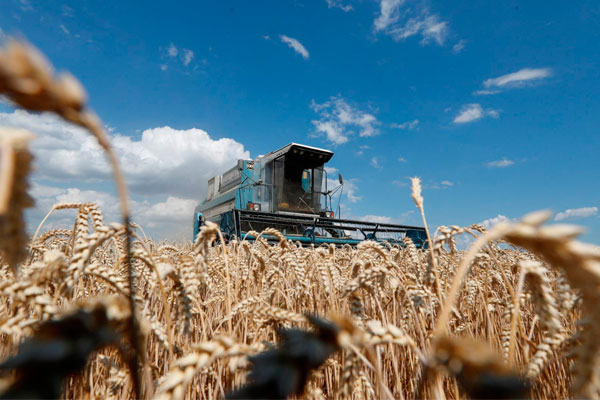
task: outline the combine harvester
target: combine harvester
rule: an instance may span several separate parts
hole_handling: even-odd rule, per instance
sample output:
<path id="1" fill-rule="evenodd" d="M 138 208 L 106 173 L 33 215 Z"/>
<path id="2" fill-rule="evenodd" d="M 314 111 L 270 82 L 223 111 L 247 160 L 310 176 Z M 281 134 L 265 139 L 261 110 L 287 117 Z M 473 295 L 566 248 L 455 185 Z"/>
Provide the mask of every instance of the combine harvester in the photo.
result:
<path id="1" fill-rule="evenodd" d="M 196 207 L 194 218 L 194 240 L 205 221 L 212 221 L 219 226 L 226 240 L 236 237 L 251 240 L 256 238 L 246 233 L 251 231 L 260 232 L 269 227 L 279 230 L 288 239 L 306 244 L 316 244 L 355 245 L 366 239 L 393 244 L 402 244 L 402 239 L 407 235 L 418 248 L 426 245 L 426 234 L 424 228 L 420 227 L 341 219 L 339 215 L 339 199 L 336 218 L 332 205 L 332 196 L 338 192 L 340 197 L 343 190 L 343 178 L 338 174 L 339 186 L 329 191 L 327 185 L 328 180 L 324 165 L 333 157 L 333 152 L 301 144 L 291 143 L 284 147 L 254 160 L 238 160 L 237 165 L 223 174 L 209 179 L 206 200 Z M 273 241 L 274 237 L 265 234 L 265 239 Z"/>

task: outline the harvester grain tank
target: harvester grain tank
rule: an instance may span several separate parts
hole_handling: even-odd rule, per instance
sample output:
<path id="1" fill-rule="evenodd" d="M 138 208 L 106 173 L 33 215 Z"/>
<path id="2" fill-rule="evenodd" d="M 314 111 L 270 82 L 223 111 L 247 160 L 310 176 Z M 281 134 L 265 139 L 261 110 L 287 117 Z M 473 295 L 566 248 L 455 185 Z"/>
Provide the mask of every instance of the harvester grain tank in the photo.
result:
<path id="1" fill-rule="evenodd" d="M 333 207 L 333 195 L 343 189 L 343 180 L 339 174 L 339 185 L 329 190 L 327 175 L 324 165 L 334 156 L 331 151 L 305 145 L 291 143 L 278 150 L 252 160 L 238 160 L 235 166 L 221 175 L 214 176 L 208 180 L 206 200 L 196 207 L 194 217 L 194 240 L 205 220 L 218 224 L 226 239 L 239 238 L 256 239 L 247 232 L 260 232 L 269 227 L 277 229 L 289 239 L 307 244 L 329 243 L 339 245 L 347 244 L 354 245 L 366 239 L 399 244 L 405 236 L 410 237 L 417 247 L 424 246 L 426 239 L 425 229 L 421 227 L 343 219 L 339 218 L 339 208 L 336 216 Z M 267 235 L 266 240 L 275 239 Z"/>

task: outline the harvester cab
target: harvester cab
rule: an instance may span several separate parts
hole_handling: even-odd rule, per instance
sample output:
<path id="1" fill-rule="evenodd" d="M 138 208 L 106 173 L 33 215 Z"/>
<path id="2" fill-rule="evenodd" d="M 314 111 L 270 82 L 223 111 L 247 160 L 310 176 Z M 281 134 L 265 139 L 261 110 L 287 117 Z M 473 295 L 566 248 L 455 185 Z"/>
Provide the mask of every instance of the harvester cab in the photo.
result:
<path id="1" fill-rule="evenodd" d="M 224 173 L 208 180 L 206 200 L 196 207 L 194 218 L 194 240 L 205 220 L 218 224 L 225 238 L 242 237 L 253 241 L 255 234 L 269 227 L 277 229 L 289 239 L 303 243 L 332 243 L 337 245 L 348 244 L 354 245 L 365 239 L 401 243 L 403 236 L 409 236 L 417 246 L 423 245 L 425 237 L 423 228 L 389 224 L 381 224 L 364 221 L 343 220 L 334 214 L 331 194 L 343 187 L 343 179 L 338 175 L 340 186 L 328 191 L 327 173 L 324 166 L 334 156 L 332 151 L 294 143 L 290 143 L 282 148 L 252 160 L 238 160 L 237 165 Z M 270 240 L 276 239 L 266 234 L 265 239 Z"/>

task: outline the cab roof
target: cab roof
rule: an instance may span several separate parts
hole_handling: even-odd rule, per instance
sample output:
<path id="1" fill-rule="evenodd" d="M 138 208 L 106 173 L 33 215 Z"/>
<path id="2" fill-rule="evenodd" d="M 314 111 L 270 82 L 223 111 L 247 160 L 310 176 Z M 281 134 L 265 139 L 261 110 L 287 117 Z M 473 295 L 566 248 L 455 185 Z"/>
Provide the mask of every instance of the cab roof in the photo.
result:
<path id="1" fill-rule="evenodd" d="M 289 144 L 277 150 L 271 152 L 259 158 L 262 161 L 270 161 L 288 153 L 291 153 L 295 155 L 300 155 L 312 158 L 316 161 L 323 164 L 329 161 L 333 157 L 333 152 L 331 151 L 315 147 L 296 143 L 289 143 Z"/>

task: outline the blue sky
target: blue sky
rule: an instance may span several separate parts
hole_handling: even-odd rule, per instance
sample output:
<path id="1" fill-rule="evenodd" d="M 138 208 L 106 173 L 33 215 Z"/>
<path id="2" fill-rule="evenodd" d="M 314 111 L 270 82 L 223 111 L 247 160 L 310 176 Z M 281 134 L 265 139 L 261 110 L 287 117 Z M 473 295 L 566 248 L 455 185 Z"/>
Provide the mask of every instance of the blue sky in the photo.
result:
<path id="1" fill-rule="evenodd" d="M 87 88 L 90 102 L 118 143 L 129 177 L 139 223 L 158 237 L 183 237 L 189 233 L 189 208 L 202 198 L 207 176 L 228 168 L 237 157 L 256 157 L 293 141 L 334 150 L 331 166 L 340 170 L 347 182 L 344 215 L 414 224 L 420 222 L 410 198 L 408 176 L 422 177 L 426 210 L 430 225 L 466 225 L 491 219 L 516 218 L 534 209 L 551 208 L 561 221 L 586 226 L 585 240 L 600 243 L 598 132 L 600 120 L 600 6 L 599 2 L 515 1 L 324 0 L 251 2 L 67 1 L 2 0 L 0 35 L 24 37 L 43 51 L 58 69 L 71 71 Z M 96 199 L 115 214 L 113 190 L 102 158 L 85 135 L 51 117 L 26 114 L 0 103 L 0 125 L 20 124 L 48 139 L 36 145 L 39 167 L 34 179 L 39 208 L 29 215 L 33 222 L 57 199 Z M 69 152 L 55 153 L 58 146 L 68 146 Z"/>

